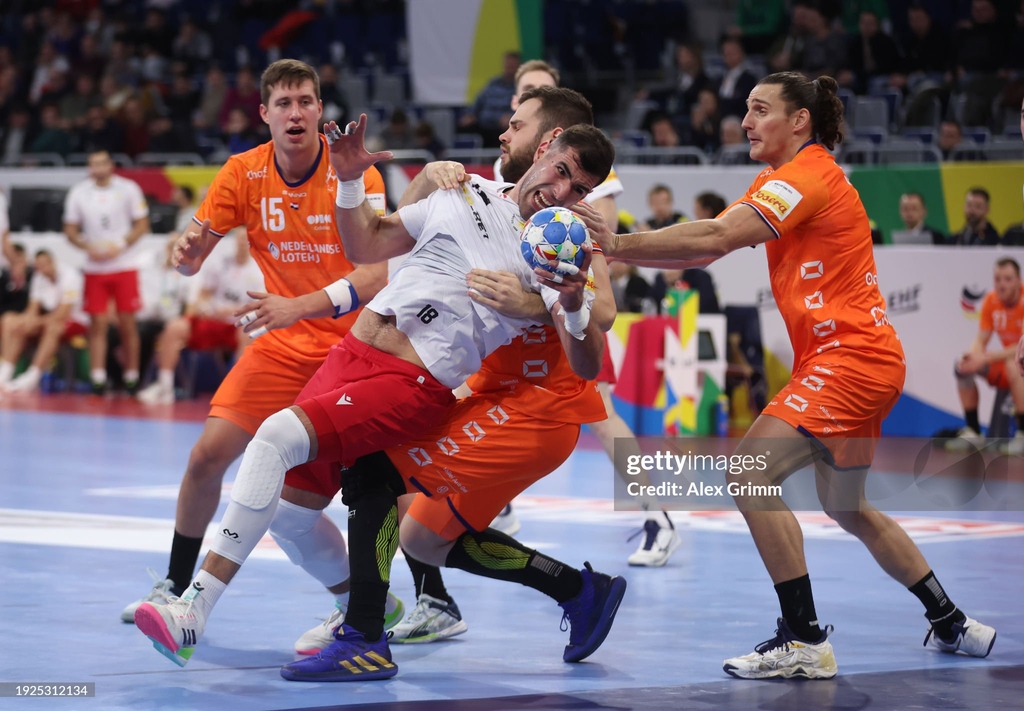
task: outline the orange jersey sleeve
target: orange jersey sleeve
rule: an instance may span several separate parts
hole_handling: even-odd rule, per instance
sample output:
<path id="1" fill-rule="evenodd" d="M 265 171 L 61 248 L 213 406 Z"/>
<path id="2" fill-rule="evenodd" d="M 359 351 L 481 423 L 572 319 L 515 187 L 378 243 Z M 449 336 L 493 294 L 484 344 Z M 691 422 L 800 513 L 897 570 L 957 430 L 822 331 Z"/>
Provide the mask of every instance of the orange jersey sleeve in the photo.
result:
<path id="1" fill-rule="evenodd" d="M 980 310 L 979 325 L 979 330 L 991 333 L 994 331 L 993 316 L 999 302 L 998 298 L 992 290 L 985 296 Z"/>
<path id="2" fill-rule="evenodd" d="M 1015 305 L 1009 306 L 1005 305 L 998 297 L 994 291 L 988 293 L 982 303 L 979 327 L 981 331 L 994 332 L 1004 348 L 1014 345 L 1019 341 L 1024 330 L 1024 289 L 1022 289 L 1022 295 Z"/>
<path id="3" fill-rule="evenodd" d="M 349 274 L 355 267 L 345 256 L 334 218 L 337 178 L 329 163 L 325 138 L 320 136 L 321 150 L 309 173 L 297 183 L 289 183 L 278 173 L 272 141 L 232 157 L 218 173 L 194 219 L 200 223 L 209 218 L 213 233 L 223 235 L 235 227 L 244 226 L 247 231 L 251 255 L 262 270 L 268 292 L 288 297 L 314 292 Z M 337 319 L 303 320 L 286 329 L 274 330 L 262 338 L 273 340 L 280 349 L 323 354 L 348 331 L 358 314 L 354 312 Z M 368 202 L 382 213 L 385 203 L 383 179 L 375 167 L 363 174 Z"/>

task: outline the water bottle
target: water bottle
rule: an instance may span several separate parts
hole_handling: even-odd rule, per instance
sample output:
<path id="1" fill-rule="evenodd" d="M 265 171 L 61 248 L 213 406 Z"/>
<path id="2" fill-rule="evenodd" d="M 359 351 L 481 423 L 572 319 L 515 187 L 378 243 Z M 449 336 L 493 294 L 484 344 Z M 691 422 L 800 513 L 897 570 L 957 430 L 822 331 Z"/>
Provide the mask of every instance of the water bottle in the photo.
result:
<path id="1" fill-rule="evenodd" d="M 718 437 L 728 437 L 729 433 L 729 416 L 730 404 L 728 396 L 724 394 L 720 394 L 716 400 L 715 409 L 715 430 Z"/>

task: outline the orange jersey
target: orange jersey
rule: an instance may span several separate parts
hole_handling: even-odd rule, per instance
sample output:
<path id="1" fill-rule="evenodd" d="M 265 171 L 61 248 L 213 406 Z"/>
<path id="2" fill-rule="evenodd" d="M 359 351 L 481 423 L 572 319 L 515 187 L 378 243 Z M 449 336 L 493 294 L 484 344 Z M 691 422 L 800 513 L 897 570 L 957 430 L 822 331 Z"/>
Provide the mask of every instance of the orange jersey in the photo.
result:
<path id="1" fill-rule="evenodd" d="M 308 176 L 298 184 L 288 184 L 277 171 L 272 141 L 230 158 L 217 174 L 194 219 L 201 224 L 207 218 L 211 223 L 211 231 L 221 237 L 238 226 L 246 227 L 251 253 L 264 275 L 267 291 L 287 297 L 293 297 L 316 291 L 349 274 L 355 267 L 345 256 L 335 222 L 336 175 L 330 165 L 325 138 L 320 135 L 321 151 Z M 347 333 L 358 314 L 354 312 L 337 319 L 325 318 L 299 321 L 287 329 L 274 330 L 261 337 L 262 345 L 322 358 L 326 356 L 328 349 Z M 373 167 L 364 174 L 365 192 L 371 205 L 381 213 L 384 209 L 384 184 L 380 173 Z"/>
<path id="2" fill-rule="evenodd" d="M 793 160 L 776 169 L 768 168 L 761 172 L 745 195 L 729 209 L 741 204 L 754 208 L 779 238 L 765 244 L 773 294 L 790 336 L 794 352 L 793 372 L 798 372 L 809 361 L 827 352 L 829 359 L 847 355 L 885 361 L 898 367 L 884 369 L 893 385 L 901 389 L 905 371 L 903 350 L 895 330 L 886 317 L 886 304 L 879 290 L 868 218 L 858 194 L 832 156 L 821 145 L 813 144 L 802 149 Z"/>
<path id="3" fill-rule="evenodd" d="M 595 382 L 582 380 L 571 368 L 555 329 L 550 326 L 532 326 L 510 343 L 498 349 L 484 360 L 479 371 L 466 382 L 474 393 L 505 393 L 502 404 L 529 416 L 545 420 L 579 424 L 604 420 L 607 415 Z"/>
<path id="4" fill-rule="evenodd" d="M 1024 330 L 1024 287 L 1020 298 L 1013 306 L 1006 306 L 998 297 L 994 291 L 988 293 L 982 303 L 980 314 L 980 330 L 984 332 L 995 333 L 998 337 L 1003 347 L 1007 347 L 1017 344 Z"/>

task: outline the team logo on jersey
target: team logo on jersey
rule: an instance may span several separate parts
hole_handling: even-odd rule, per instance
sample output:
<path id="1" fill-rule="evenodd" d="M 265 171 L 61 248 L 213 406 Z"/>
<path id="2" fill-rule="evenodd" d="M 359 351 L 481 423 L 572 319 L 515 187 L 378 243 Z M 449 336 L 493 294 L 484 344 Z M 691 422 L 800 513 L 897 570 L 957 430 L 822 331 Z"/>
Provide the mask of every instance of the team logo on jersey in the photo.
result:
<path id="1" fill-rule="evenodd" d="M 299 204 L 295 202 L 290 202 L 289 204 L 290 208 L 294 210 L 298 210 L 299 208 Z"/>
<path id="2" fill-rule="evenodd" d="M 773 180 L 768 182 L 752 195 L 752 200 L 768 208 L 776 217 L 779 221 L 783 221 L 799 203 L 803 198 L 802 194 L 787 183 L 779 180 Z"/>
<path id="3" fill-rule="evenodd" d="M 280 250 L 277 245 L 273 242 L 268 242 L 268 250 L 273 258 L 276 260 L 280 260 Z"/>

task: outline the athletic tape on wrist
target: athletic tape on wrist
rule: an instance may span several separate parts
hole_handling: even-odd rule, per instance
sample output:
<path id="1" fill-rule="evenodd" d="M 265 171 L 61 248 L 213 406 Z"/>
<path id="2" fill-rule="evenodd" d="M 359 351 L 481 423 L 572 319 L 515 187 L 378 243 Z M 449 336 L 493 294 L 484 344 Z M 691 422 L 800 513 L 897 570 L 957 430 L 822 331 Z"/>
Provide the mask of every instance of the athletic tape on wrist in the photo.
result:
<path id="1" fill-rule="evenodd" d="M 352 311 L 359 306 L 359 299 L 356 291 L 350 282 L 346 279 L 342 278 L 324 288 L 324 290 L 330 299 L 335 309 L 334 318 L 337 318 Z"/>
<path id="2" fill-rule="evenodd" d="M 339 181 L 336 199 L 336 204 L 339 208 L 346 209 L 353 209 L 359 207 L 365 200 L 365 190 L 362 177 L 357 179 L 346 181 Z"/>
<path id="3" fill-rule="evenodd" d="M 577 311 L 570 312 L 563 310 L 564 319 L 566 331 L 576 339 L 581 340 L 585 340 L 585 330 L 590 321 L 591 310 L 589 306 L 585 305 Z"/>

